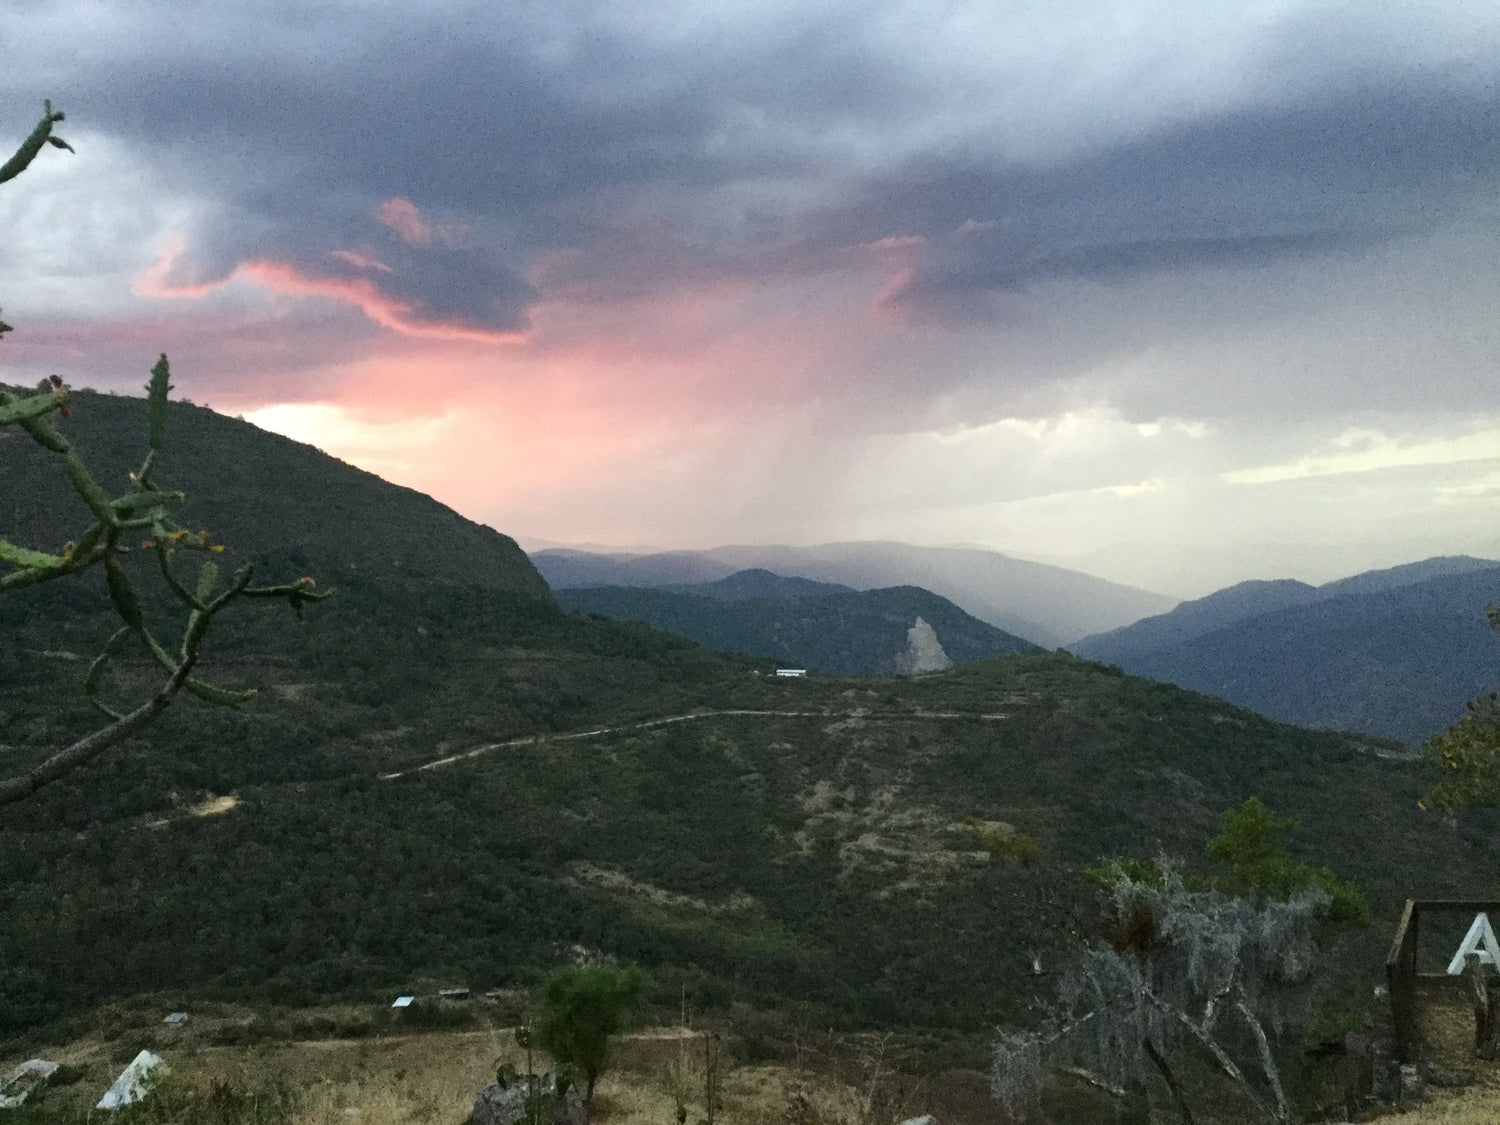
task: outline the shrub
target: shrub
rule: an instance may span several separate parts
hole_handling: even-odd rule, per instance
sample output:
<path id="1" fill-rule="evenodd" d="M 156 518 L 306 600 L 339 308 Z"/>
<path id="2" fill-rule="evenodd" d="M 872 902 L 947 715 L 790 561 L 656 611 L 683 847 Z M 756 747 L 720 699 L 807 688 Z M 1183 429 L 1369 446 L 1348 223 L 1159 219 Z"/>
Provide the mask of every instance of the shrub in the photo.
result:
<path id="1" fill-rule="evenodd" d="M 637 966 L 622 968 L 596 964 L 568 966 L 555 972 L 544 984 L 542 992 L 542 1014 L 536 1025 L 536 1044 L 551 1054 L 560 1065 L 572 1068 L 584 1077 L 586 1101 L 591 1099 L 596 1081 L 609 1063 L 610 1038 L 619 1030 L 627 1012 L 637 1004 L 648 980 Z"/>

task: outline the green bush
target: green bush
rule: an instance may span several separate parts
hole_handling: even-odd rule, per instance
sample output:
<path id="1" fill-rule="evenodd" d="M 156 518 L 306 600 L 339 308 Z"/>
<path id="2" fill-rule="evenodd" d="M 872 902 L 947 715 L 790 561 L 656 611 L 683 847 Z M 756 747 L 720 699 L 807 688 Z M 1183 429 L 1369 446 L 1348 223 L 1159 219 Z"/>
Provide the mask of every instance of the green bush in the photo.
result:
<path id="1" fill-rule="evenodd" d="M 635 965 L 624 968 L 597 964 L 568 966 L 554 972 L 542 989 L 542 1013 L 536 1025 L 536 1043 L 562 1066 L 571 1068 L 584 1077 L 586 1101 L 591 1099 L 597 1078 L 608 1066 L 610 1039 L 620 1028 L 626 1013 L 638 1003 L 648 979 Z"/>
<path id="2" fill-rule="evenodd" d="M 1039 860 L 1039 848 L 1034 836 L 1017 832 L 1005 825 L 990 825 L 972 816 L 965 819 L 962 827 L 976 835 L 993 863 L 998 866 L 1014 863 L 1028 868 Z"/>

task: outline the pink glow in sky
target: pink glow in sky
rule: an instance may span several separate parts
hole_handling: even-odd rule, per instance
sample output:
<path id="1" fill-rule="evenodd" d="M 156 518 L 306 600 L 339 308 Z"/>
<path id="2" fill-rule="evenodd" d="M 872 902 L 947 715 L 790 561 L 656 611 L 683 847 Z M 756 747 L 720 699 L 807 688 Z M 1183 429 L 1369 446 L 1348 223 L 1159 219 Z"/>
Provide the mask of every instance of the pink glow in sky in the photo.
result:
<path id="1" fill-rule="evenodd" d="M 864 538 L 979 544 L 1185 595 L 1251 576 L 1317 579 L 1437 554 L 1500 554 L 1500 147 L 1500 10 L 1491 5 L 1194 7 L 1142 1 L 1078 6 L 734 6 L 542 5 L 329 5 L 303 12 L 253 2 L 210 17 L 172 1 L 114 11 L 109 35 L 91 34 L 79 0 L 13 13 L 0 123 L 18 141 L 48 96 L 63 107 L 76 155 L 51 151 L 0 193 L 0 303 L 18 330 L 2 345 L 0 379 L 26 383 L 57 370 L 79 385 L 135 389 L 158 351 L 170 352 L 182 394 L 322 446 L 525 540 L 687 546 Z"/>

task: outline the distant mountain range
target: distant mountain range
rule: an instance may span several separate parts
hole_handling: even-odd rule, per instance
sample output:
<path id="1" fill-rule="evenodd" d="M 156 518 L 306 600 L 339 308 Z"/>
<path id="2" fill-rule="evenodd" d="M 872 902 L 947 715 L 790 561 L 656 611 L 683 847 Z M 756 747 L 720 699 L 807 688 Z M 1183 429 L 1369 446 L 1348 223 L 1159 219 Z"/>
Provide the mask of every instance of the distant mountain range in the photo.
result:
<path id="1" fill-rule="evenodd" d="M 1500 597 L 1500 562 L 1461 556 L 1439 558 L 1357 575 L 1316 587 L 1294 581 L 1244 582 L 1119 629 L 1069 645 L 1073 653 L 1121 667 L 1125 671 L 1213 694 L 1286 722 L 1393 737 L 1414 745 L 1457 721 L 1467 700 L 1500 686 L 1500 640 L 1488 627 L 1482 609 Z"/>
<path id="2" fill-rule="evenodd" d="M 855 542 L 804 547 L 768 546 L 726 546 L 703 551 L 678 551 L 650 554 L 598 553 L 556 548 L 534 552 L 531 559 L 554 590 L 593 586 L 655 587 L 712 582 L 751 568 L 864 590 L 911 585 L 933 592 L 995 627 L 1050 648 L 1083 636 L 1115 628 L 1170 609 L 1178 599 L 1053 566 L 1014 559 L 1000 553 L 976 548 L 931 548 L 891 542 Z"/>
<path id="3" fill-rule="evenodd" d="M 653 587 L 602 586 L 560 589 L 556 595 L 561 606 L 627 620 L 638 620 L 717 649 L 773 658 L 782 663 L 835 675 L 880 676 L 939 670 L 953 664 L 1037 650 L 1034 644 L 970 616 L 945 598 L 911 585 L 867 591 L 800 578 L 780 576 L 763 569 L 746 569 L 714 582 Z"/>
<path id="4" fill-rule="evenodd" d="M 916 547 L 892 543 L 854 543 L 805 548 L 733 546 L 697 552 L 608 554 L 558 549 L 535 552 L 531 558 L 565 605 L 643 620 L 716 647 L 793 659 L 793 649 L 772 642 L 797 634 L 767 608 L 750 632 L 734 630 L 729 621 L 749 617 L 703 603 L 745 586 L 744 598 L 869 589 L 880 584 L 923 587 L 1004 632 L 1052 648 L 1062 643 L 1075 654 L 1232 701 L 1282 721 L 1388 737 L 1414 745 L 1455 722 L 1469 699 L 1500 687 L 1500 639 L 1487 627 L 1482 607 L 1500 599 L 1500 562 L 1466 556 L 1442 557 L 1360 574 L 1317 586 L 1293 580 L 1244 582 L 1172 607 L 1171 598 L 978 549 Z M 641 586 L 699 599 L 692 603 L 649 597 L 646 589 L 585 595 L 582 587 Z M 828 671 L 870 675 L 870 667 L 819 648 Z M 886 669 L 898 646 L 889 620 L 878 642 Z M 1085 620 L 1114 617 L 1120 623 L 1075 641 Z M 946 650 L 950 647 L 944 627 L 925 611 L 914 610 L 933 626 Z M 1153 605 L 1131 624 L 1123 621 L 1140 605 Z M 807 618 L 806 643 L 818 634 Z M 821 667 L 812 655 L 794 658 Z"/>

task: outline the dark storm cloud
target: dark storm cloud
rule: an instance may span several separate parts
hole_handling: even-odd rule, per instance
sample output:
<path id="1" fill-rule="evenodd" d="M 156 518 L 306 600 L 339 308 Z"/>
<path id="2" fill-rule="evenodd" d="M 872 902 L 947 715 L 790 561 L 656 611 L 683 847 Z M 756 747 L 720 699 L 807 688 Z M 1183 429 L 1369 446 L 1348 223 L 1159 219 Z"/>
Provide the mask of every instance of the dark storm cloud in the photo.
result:
<path id="1" fill-rule="evenodd" d="M 721 277 L 765 277 L 878 265 L 856 249 L 900 235 L 922 238 L 883 303 L 935 316 L 988 310 L 995 296 L 1058 277 L 1109 278 L 1207 265 L 1253 264 L 1365 245 L 1435 225 L 1496 194 L 1496 90 L 1410 69 L 1349 78 L 1353 64 L 1333 51 L 1295 99 L 1206 94 L 1199 113 L 1160 113 L 1143 127 L 1113 123 L 1107 100 L 1054 145 L 1018 145 L 982 121 L 954 124 L 950 99 L 974 118 L 975 89 L 946 81 L 941 66 L 872 37 L 873 16 L 808 15 L 742 33 L 636 34 L 607 6 L 507 10 L 257 5 L 206 23 L 188 7 L 161 3 L 93 45 L 76 68 L 42 67 L 63 77 L 52 94 L 88 126 L 128 138 L 220 210 L 199 224 L 166 280 L 180 285 L 221 281 L 247 260 L 272 262 L 331 285 L 358 281 L 405 308 L 410 323 L 506 332 L 526 327 L 539 284 L 605 298 Z M 408 199 L 429 222 L 466 227 L 464 243 L 404 245 L 372 216 L 390 198 Z M 34 74 L 0 79 L 7 103 L 37 96 Z M 1016 97 L 1015 82 L 997 61 L 992 93 Z M 1032 90 L 1039 122 L 1053 111 L 1047 90 Z M 348 255 L 366 256 L 386 268 L 355 266 Z"/>
<path id="2" fill-rule="evenodd" d="M 785 135 L 839 115 L 881 116 L 870 107 L 899 93 L 889 67 L 856 59 L 830 39 L 800 38 L 785 69 L 765 68 L 761 59 L 736 56 L 731 44 L 702 44 L 678 56 L 625 42 L 604 32 L 576 37 L 563 59 L 538 60 L 539 43 L 507 36 L 503 23 L 474 26 L 436 12 L 414 26 L 401 19 L 345 20 L 350 47 L 333 51 L 314 40 L 304 56 L 294 36 L 258 36 L 254 20 L 241 17 L 240 36 L 220 34 L 221 52 L 195 48 L 191 35 L 159 52 L 125 40 L 117 50 L 125 66 L 80 69 L 62 90 L 74 120 L 140 142 L 180 180 L 212 196 L 235 213 L 197 228 L 165 280 L 180 287 L 222 282 L 245 260 L 276 261 L 312 278 L 338 280 L 352 273 L 329 256 L 379 237 L 369 215 L 393 195 L 472 226 L 472 246 L 383 249 L 387 270 L 364 276 L 386 296 L 417 306 L 416 319 L 500 330 L 523 328 L 535 293 L 523 278 L 537 253 L 581 247 L 624 270 L 620 283 L 633 287 L 694 257 L 712 271 L 740 269 L 719 260 L 735 248 L 712 248 L 718 219 L 683 198 L 736 180 L 788 174 L 814 158 Z M 642 208 L 641 197 L 664 186 L 672 199 Z M 656 244 L 657 263 L 642 251 L 647 241 Z"/>
<path id="3" fill-rule="evenodd" d="M 503 330 L 525 326 L 525 309 L 536 297 L 522 277 L 534 252 L 588 238 L 565 204 L 605 188 L 621 192 L 665 175 L 680 183 L 709 179 L 699 152 L 712 125 L 704 102 L 686 90 L 602 103 L 578 96 L 569 74 L 541 68 L 527 53 L 535 44 L 505 39 L 503 27 L 471 29 L 438 15 L 412 26 L 405 12 L 367 21 L 346 15 L 338 22 L 348 45 L 338 49 L 314 40 L 305 56 L 283 36 L 259 38 L 254 19 L 242 19 L 239 38 L 207 51 L 188 34 L 175 50 L 151 51 L 128 40 L 117 47 L 123 66 L 80 69 L 57 94 L 75 122 L 129 138 L 233 215 L 199 227 L 166 280 L 177 285 L 200 285 L 223 280 L 247 259 L 279 262 L 313 278 L 339 280 L 354 273 L 330 254 L 378 242 L 380 260 L 392 268 L 366 276 L 384 295 L 419 306 L 418 318 Z M 371 214 L 390 197 L 408 197 L 426 214 L 452 217 L 473 227 L 469 246 L 395 247 Z M 566 67 L 595 80 L 630 64 L 621 46 L 602 40 L 582 43 Z M 6 101 L 18 102 L 22 91 L 10 88 Z"/>
<path id="4" fill-rule="evenodd" d="M 1500 197 L 1500 146 L 1495 142 L 1500 100 L 1495 89 L 1474 91 L 1429 86 L 1402 90 L 1350 89 L 1298 109 L 1235 113 L 1167 130 L 1132 144 L 1044 168 L 920 161 L 865 186 L 859 199 L 822 217 L 813 241 L 835 246 L 869 236 L 875 230 L 921 236 L 925 250 L 908 280 L 885 297 L 886 304 L 931 312 L 984 310 L 992 297 L 1059 277 L 1107 280 L 1133 274 L 1210 266 L 1260 266 L 1283 259 L 1365 248 L 1389 239 L 1426 233 Z"/>

